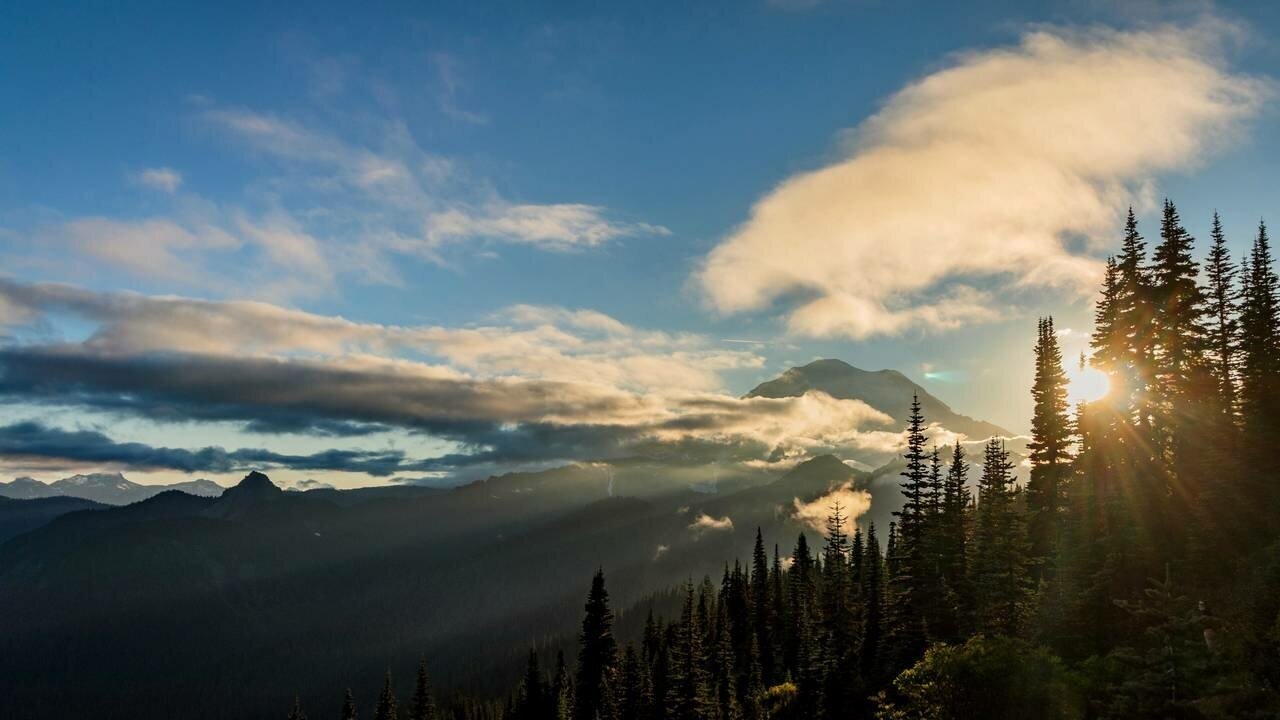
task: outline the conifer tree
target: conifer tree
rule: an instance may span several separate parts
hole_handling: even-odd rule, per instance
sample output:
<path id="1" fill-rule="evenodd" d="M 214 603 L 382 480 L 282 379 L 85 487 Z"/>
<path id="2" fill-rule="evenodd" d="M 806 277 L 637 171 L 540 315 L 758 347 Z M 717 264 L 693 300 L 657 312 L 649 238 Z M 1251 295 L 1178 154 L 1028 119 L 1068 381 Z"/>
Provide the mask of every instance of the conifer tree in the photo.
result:
<path id="1" fill-rule="evenodd" d="M 1070 468 L 1069 446 L 1072 440 L 1067 395 L 1067 380 L 1052 317 L 1039 320 L 1035 356 L 1035 378 L 1032 390 L 1033 403 L 1032 438 L 1029 443 L 1031 470 L 1026 492 L 1031 553 L 1041 569 L 1049 562 L 1061 528 L 1061 515 L 1065 506 L 1065 486 Z"/>
<path id="2" fill-rule="evenodd" d="M 574 720 L 593 720 L 606 717 L 607 685 L 616 666 L 617 645 L 613 635 L 613 615 L 602 569 L 598 569 L 593 578 L 585 606 L 585 613 L 579 638 L 580 645 L 575 686 Z"/>
<path id="3" fill-rule="evenodd" d="M 633 644 L 628 644 L 623 651 L 619 672 L 620 696 L 617 703 L 618 709 L 618 720 L 650 720 L 653 714 L 652 703 L 652 690 L 649 676 L 642 657 Z"/>
<path id="4" fill-rule="evenodd" d="M 548 694 L 544 677 L 541 671 L 537 651 L 532 648 L 529 653 L 525 672 L 515 704 L 513 720 L 543 720 L 547 715 L 549 709 Z"/>
<path id="5" fill-rule="evenodd" d="M 919 658 L 926 644 L 925 617 L 932 614 L 930 602 L 936 601 L 936 585 L 930 583 L 931 569 L 926 562 L 926 514 L 931 485 L 929 459 L 925 451 L 924 421 L 918 395 L 913 395 L 907 430 L 905 464 L 900 485 L 904 500 L 902 509 L 894 513 L 897 518 L 897 530 L 892 558 L 891 592 L 887 609 L 886 646 L 891 665 L 896 668 L 907 667 Z"/>
<path id="6" fill-rule="evenodd" d="M 1123 355 L 1114 371 L 1120 380 L 1118 390 L 1124 393 L 1125 398 L 1118 398 L 1121 412 L 1143 433 L 1147 433 L 1151 420 L 1151 401 L 1153 337 L 1151 328 L 1154 312 L 1151 296 L 1151 279 L 1146 264 L 1146 244 L 1139 232 L 1133 209 L 1129 208 L 1121 252 L 1116 263 L 1117 281 L 1114 300 L 1114 332 L 1123 350 Z"/>
<path id="7" fill-rule="evenodd" d="M 860 671 L 867 687 L 879 687 L 884 681 L 881 654 L 884 618 L 884 583 L 883 560 L 873 521 L 868 527 L 862 566 L 863 570 L 861 586 L 862 606 L 862 630 L 859 651 Z"/>
<path id="8" fill-rule="evenodd" d="M 557 652 L 556 665 L 551 688 L 551 698 L 553 705 L 552 711 L 554 720 L 571 720 L 574 703 L 574 696 L 571 678 L 567 668 L 563 650 Z M 649 617 L 652 619 L 652 612 Z"/>
<path id="9" fill-rule="evenodd" d="M 410 716 L 411 720 L 437 720 L 438 714 L 425 657 L 420 659 L 416 680 L 414 694 L 412 698 Z"/>
<path id="10" fill-rule="evenodd" d="M 1211 245 L 1204 271 L 1208 281 L 1208 300 L 1209 306 L 1206 341 L 1209 361 L 1219 397 L 1218 404 L 1223 416 L 1222 424 L 1230 424 L 1234 419 L 1237 406 L 1236 377 L 1238 338 L 1237 295 L 1234 283 L 1238 271 L 1231 260 L 1218 213 L 1214 212 L 1211 230 Z"/>
<path id="11" fill-rule="evenodd" d="M 771 613 L 769 599 L 769 575 L 768 562 L 761 530 L 758 526 L 752 558 L 751 585 L 751 622 L 754 632 L 754 638 L 758 648 L 765 649 L 771 648 L 773 644 L 771 637 Z M 773 678 L 772 660 L 771 653 L 760 659 L 763 676 L 768 679 Z"/>
<path id="12" fill-rule="evenodd" d="M 1276 490 L 1270 480 L 1280 468 L 1279 456 L 1271 450 L 1271 445 L 1280 425 L 1280 281 L 1276 274 L 1265 224 L 1261 222 L 1248 259 L 1240 310 L 1240 400 L 1242 421 L 1250 441 L 1246 451 L 1251 470 L 1246 505 L 1254 514 L 1251 525 L 1266 526 L 1269 518 L 1255 515 L 1263 508 L 1275 508 Z"/>
<path id="13" fill-rule="evenodd" d="M 1028 563 L 1025 536 L 1017 506 L 1017 490 L 1008 451 L 1001 440 L 993 438 L 986 443 L 975 518 L 973 561 L 970 566 L 974 608 L 973 624 L 977 632 L 1015 636 L 1022 632 L 1029 592 Z"/>
<path id="14" fill-rule="evenodd" d="M 373 716 L 374 720 L 397 720 L 397 703 L 392 684 L 392 679 L 391 672 L 388 670 L 385 676 L 384 683 L 377 702 Z"/>
<path id="15" fill-rule="evenodd" d="M 667 692 L 668 716 L 672 720 L 706 720 L 710 715 L 712 708 L 703 644 L 703 634 L 695 607 L 693 584 L 689 581 L 686 585 L 684 602 L 670 649 L 670 659 L 669 672 L 670 684 Z"/>

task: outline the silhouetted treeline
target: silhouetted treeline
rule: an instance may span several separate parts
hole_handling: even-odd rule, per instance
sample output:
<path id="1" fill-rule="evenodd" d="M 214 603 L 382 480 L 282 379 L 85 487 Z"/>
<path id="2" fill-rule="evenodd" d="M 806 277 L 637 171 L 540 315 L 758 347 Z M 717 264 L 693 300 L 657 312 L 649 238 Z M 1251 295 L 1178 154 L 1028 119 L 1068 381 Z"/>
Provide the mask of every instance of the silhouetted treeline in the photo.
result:
<path id="1" fill-rule="evenodd" d="M 1260 718 L 1280 715 L 1280 455 L 1273 448 L 1280 424 L 1280 289 L 1264 224 L 1241 262 L 1232 261 L 1216 214 L 1203 267 L 1173 204 L 1165 202 L 1157 241 L 1149 252 L 1131 210 L 1119 256 L 1108 259 L 1087 362 L 1110 379 L 1110 392 L 1101 400 L 1070 408 L 1062 353 L 1051 317 L 1037 324 L 1029 482 L 1020 487 L 1002 439 L 991 439 L 972 460 L 959 444 L 936 445 L 916 402 L 906 431 L 901 510 L 887 529 L 868 525 L 846 534 L 845 508 L 832 506 L 821 548 L 811 548 L 803 534 L 785 555 L 758 533 L 751 561 L 726 567 L 720 579 L 686 584 L 678 616 L 650 617 L 640 638 L 615 640 L 603 571 L 592 580 L 573 669 L 560 657 L 550 673 L 532 651 L 524 678 L 501 707 L 503 720 L 756 720 L 760 718 Z M 969 481 L 971 462 L 981 466 L 976 485 Z"/>

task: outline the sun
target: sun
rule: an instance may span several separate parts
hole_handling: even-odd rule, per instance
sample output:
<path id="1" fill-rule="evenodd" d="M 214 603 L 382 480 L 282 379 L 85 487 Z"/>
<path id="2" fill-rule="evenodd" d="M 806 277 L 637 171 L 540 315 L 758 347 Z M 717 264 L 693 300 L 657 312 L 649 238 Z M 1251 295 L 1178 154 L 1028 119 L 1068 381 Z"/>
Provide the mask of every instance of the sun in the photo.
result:
<path id="1" fill-rule="evenodd" d="M 1086 366 L 1082 368 L 1076 367 L 1068 370 L 1068 400 L 1073 404 L 1081 402 L 1093 402 L 1105 397 L 1110 388 L 1110 382 L 1107 375 L 1095 368 Z"/>

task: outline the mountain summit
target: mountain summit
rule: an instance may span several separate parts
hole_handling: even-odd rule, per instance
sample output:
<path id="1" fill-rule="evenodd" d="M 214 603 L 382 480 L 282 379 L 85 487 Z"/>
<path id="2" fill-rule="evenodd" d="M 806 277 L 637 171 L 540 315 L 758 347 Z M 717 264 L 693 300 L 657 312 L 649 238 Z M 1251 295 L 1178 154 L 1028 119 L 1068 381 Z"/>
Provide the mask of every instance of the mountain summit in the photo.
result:
<path id="1" fill-rule="evenodd" d="M 905 427 L 909 415 L 912 394 L 918 395 L 926 422 L 937 423 L 948 430 L 966 435 L 970 439 L 980 440 L 995 436 L 1010 436 L 1010 432 L 993 424 L 956 413 L 946 404 L 898 371 L 889 369 L 874 371 L 862 370 L 838 359 L 821 359 L 800 367 L 793 367 L 775 379 L 762 383 L 747 393 L 747 397 L 783 398 L 799 396 L 810 390 L 818 390 L 836 398 L 860 400 L 893 418 L 901 427 Z"/>

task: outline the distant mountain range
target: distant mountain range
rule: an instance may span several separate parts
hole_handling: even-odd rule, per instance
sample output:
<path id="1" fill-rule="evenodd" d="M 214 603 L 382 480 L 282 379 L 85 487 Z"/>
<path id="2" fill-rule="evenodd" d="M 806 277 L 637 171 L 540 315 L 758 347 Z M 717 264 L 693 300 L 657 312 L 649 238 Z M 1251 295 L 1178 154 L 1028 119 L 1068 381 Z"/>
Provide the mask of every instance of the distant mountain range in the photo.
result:
<path id="1" fill-rule="evenodd" d="M 189 718 L 270 716 L 299 694 L 318 697 L 336 687 L 375 687 L 387 667 L 409 668 L 426 652 L 441 683 L 498 691 L 511 687 L 522 659 L 511 653 L 536 642 L 572 637 L 586 577 L 605 567 L 621 628 L 634 627 L 644 608 L 689 578 L 720 577 L 726 560 L 748 558 L 757 528 L 786 556 L 802 532 L 814 546 L 822 541 L 798 507 L 824 507 L 830 492 L 871 493 L 871 512 L 884 543 L 891 512 L 902 504 L 894 463 L 866 473 L 830 455 L 818 455 L 781 474 L 745 465 L 688 468 L 645 459 L 507 473 L 448 489 L 403 485 L 351 490 L 283 491 L 258 471 L 227 490 L 205 479 L 165 486 L 142 486 L 116 474 L 79 475 L 48 484 L 25 478 L 0 484 L 0 613 L 0 673 L 11 691 L 0 694 L 0 717 L 85 718 L 104 706 L 137 719 L 168 717 L 176 706 Z M 776 398 L 818 389 L 839 398 L 860 399 L 903 423 L 912 392 L 918 392 L 929 420 L 974 438 L 1008 434 L 999 427 L 959 415 L 896 371 L 865 372 L 839 361 L 822 361 L 791 370 L 750 394 Z"/>
<path id="2" fill-rule="evenodd" d="M 946 404 L 896 370 L 865 371 L 838 359 L 822 359 L 786 371 L 779 377 L 756 386 L 745 396 L 773 398 L 797 397 L 811 390 L 821 391 L 837 399 L 860 400 L 893 418 L 900 428 L 906 426 L 913 394 L 919 397 L 922 413 L 927 423 L 936 423 L 948 430 L 965 435 L 971 440 L 982 440 L 995 436 L 1009 437 L 1012 433 L 996 425 L 956 413 Z"/>
<path id="3" fill-rule="evenodd" d="M 29 477 L 20 477 L 6 483 L 0 481 L 0 497 L 22 500 L 59 497 L 79 498 L 109 505 L 124 505 L 147 499 L 167 490 L 177 490 L 188 494 L 207 497 L 220 496 L 225 488 L 209 480 L 201 479 L 164 485 L 144 485 L 127 480 L 121 473 L 78 474 L 48 484 Z"/>

